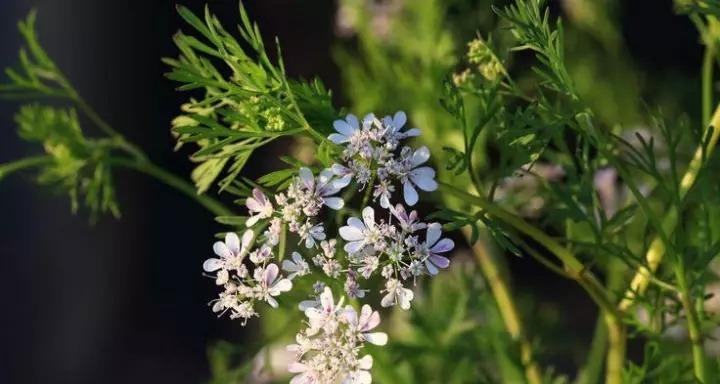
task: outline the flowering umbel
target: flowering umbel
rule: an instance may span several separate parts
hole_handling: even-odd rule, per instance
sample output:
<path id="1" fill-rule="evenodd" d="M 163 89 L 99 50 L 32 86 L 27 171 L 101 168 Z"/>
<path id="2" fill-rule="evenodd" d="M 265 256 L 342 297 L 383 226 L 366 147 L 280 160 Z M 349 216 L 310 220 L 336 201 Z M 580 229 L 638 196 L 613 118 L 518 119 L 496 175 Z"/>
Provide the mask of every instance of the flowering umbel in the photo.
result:
<path id="1" fill-rule="evenodd" d="M 296 343 L 288 346 L 288 350 L 295 353 L 295 360 L 287 369 L 296 375 L 289 383 L 294 384 L 316 384 L 347 383 L 368 384 L 373 382 L 369 371 L 374 363 L 371 355 L 360 356 L 360 351 L 366 342 L 378 345 L 386 345 L 387 335 L 381 332 L 371 332 L 380 324 L 380 315 L 368 305 L 363 305 L 359 314 L 350 305 L 343 307 L 342 297 L 336 304 L 331 289 L 326 287 L 319 298 L 317 306 L 306 309 L 307 328 L 296 335 Z"/>
<path id="2" fill-rule="evenodd" d="M 223 290 L 212 303 L 213 311 L 246 321 L 257 314 L 254 306 L 262 301 L 275 309 L 280 305 L 281 295 L 293 289 L 293 281 L 307 276 L 342 281 L 347 297 L 363 299 L 371 289 L 363 286 L 372 276 L 380 275 L 386 282 L 375 290 L 383 295 L 379 305 L 386 307 L 397 305 L 404 310 L 410 309 L 414 294 L 410 287 L 420 275 L 434 275 L 449 265 L 448 253 L 455 246 L 451 239 L 442 238 L 441 224 L 423 222 L 416 211 L 408 211 L 402 203 L 392 203 L 394 192 L 401 190 L 405 205 L 413 206 L 419 201 L 418 190 L 431 191 L 436 190 L 435 171 L 426 164 L 431 156 L 426 146 L 415 149 L 400 144 L 404 139 L 419 136 L 421 130 L 414 128 L 405 130 L 406 117 L 403 111 L 380 119 L 370 114 L 359 120 L 353 114 L 333 123 L 335 132 L 327 138 L 342 148 L 331 167 L 315 173 L 308 167 L 300 167 L 284 189 L 278 190 L 272 196 L 259 188 L 254 188 L 245 202 L 249 215 L 245 222 L 248 228 L 240 238 L 233 232 L 227 233 L 224 242 L 216 242 L 213 248 L 217 256 L 204 262 L 204 271 L 211 273 Z M 365 342 L 382 345 L 388 340 L 384 333 L 370 332 L 379 325 L 380 315 L 365 303 L 358 312 L 350 306 L 343 306 L 343 298 L 335 304 L 331 290 L 321 281 L 314 285 L 318 299 L 299 303 L 308 319 L 307 328 L 297 335 L 297 343 L 290 347 L 298 357 L 289 370 L 296 374 L 291 383 L 371 383 L 372 356 L 360 356 L 359 352 Z M 340 222 L 328 220 L 326 212 L 342 211 L 347 220 L 338 230 L 339 240 L 328 236 L 326 225 Z M 356 192 L 364 194 L 359 218 L 353 215 L 345 200 L 351 201 Z M 298 248 L 289 255 L 284 255 L 288 237 L 297 238 Z M 368 206 L 375 201 L 379 207 Z"/>

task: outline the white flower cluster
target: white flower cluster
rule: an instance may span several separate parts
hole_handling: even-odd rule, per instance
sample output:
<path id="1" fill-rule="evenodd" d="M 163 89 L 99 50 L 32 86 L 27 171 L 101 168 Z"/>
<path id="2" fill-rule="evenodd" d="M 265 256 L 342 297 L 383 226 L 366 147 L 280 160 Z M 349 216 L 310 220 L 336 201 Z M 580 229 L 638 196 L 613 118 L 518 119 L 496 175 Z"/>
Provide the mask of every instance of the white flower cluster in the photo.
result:
<path id="1" fill-rule="evenodd" d="M 330 288 L 325 288 L 316 306 L 306 309 L 304 314 L 308 317 L 307 328 L 296 335 L 296 343 L 287 347 L 288 350 L 295 353 L 296 361 L 290 364 L 289 371 L 298 375 L 291 379 L 290 384 L 326 384 L 339 383 L 368 384 L 373 381 L 369 371 L 374 363 L 371 355 L 360 356 L 360 351 L 365 342 L 384 346 L 387 341 L 387 334 L 380 332 L 370 332 L 380 324 L 380 315 L 368 305 L 364 305 L 359 314 L 350 305 L 343 307 L 343 297 L 336 304 Z"/>
<path id="2" fill-rule="evenodd" d="M 381 305 L 385 307 L 397 305 L 407 311 L 415 295 L 406 282 L 424 274 L 433 275 L 450 264 L 446 254 L 454 248 L 452 240 L 442 237 L 441 224 L 421 222 L 416 211 L 408 212 L 402 204 L 390 204 L 395 185 L 402 185 L 405 204 L 412 206 L 418 202 L 417 188 L 428 192 L 436 189 L 435 170 L 423 165 L 430 158 L 426 146 L 415 150 L 399 144 L 404 139 L 420 135 L 419 129 L 402 130 L 406 122 L 405 113 L 399 112 L 381 119 L 368 114 L 361 123 L 352 115 L 334 122 L 336 132 L 329 136 L 330 141 L 344 145 L 339 161 L 315 176 L 309 168 L 302 167 L 286 189 L 269 198 L 257 187 L 246 201 L 249 215 L 241 242 L 236 233 L 228 233 L 224 242 L 215 243 L 214 248 L 217 258 L 208 259 L 203 266 L 224 289 L 213 302 L 213 310 L 221 314 L 229 312 L 231 318 L 241 318 L 244 325 L 250 317 L 257 316 L 254 306 L 259 300 L 277 308 L 279 295 L 292 289 L 294 279 L 312 273 L 311 265 L 331 280 L 345 279 L 344 290 L 349 298 L 363 298 L 368 290 L 361 288 L 359 279 L 367 280 L 379 273 L 385 280 Z M 291 383 L 370 383 L 371 357 L 357 355 L 364 342 L 384 344 L 388 336 L 382 333 L 369 333 L 379 322 L 379 315 L 366 305 L 357 313 L 352 307 L 334 303 L 331 291 L 320 281 L 313 286 L 320 297 L 305 310 L 310 326 L 297 336 L 297 344 L 292 347 L 297 353 L 297 361 L 289 368 L 297 375 Z M 357 187 L 345 193 L 350 198 L 358 191 L 365 190 L 363 205 L 373 196 L 382 209 L 378 215 L 372 207 L 361 207 L 362 217 L 350 217 L 338 232 L 342 242 L 327 237 L 324 224 L 320 217 L 324 207 L 339 211 L 345 207 L 345 201 L 337 194 L 354 181 Z M 293 234 L 304 245 L 287 257 L 283 254 L 288 234 Z M 310 304 L 306 301 L 300 304 L 304 309 Z M 279 263 L 286 276 L 281 275 Z"/>
<path id="3" fill-rule="evenodd" d="M 206 260 L 203 265 L 203 269 L 209 273 L 216 273 L 215 278 L 217 285 L 221 285 L 225 288 L 213 302 L 213 311 L 221 314 L 230 311 L 230 317 L 242 319 L 244 325 L 249 318 L 257 315 L 254 309 L 254 301 L 259 300 L 265 301 L 273 307 L 277 307 L 278 303 L 275 297 L 292 289 L 292 283 L 289 279 L 279 276 L 279 269 L 277 265 L 269 261 L 273 259 L 272 249 L 266 244 L 250 252 L 251 245 L 254 235 L 253 230 L 247 230 L 242 236 L 242 244 L 236 233 L 226 233 L 225 242 L 216 242 L 213 247 L 214 251 L 219 258 L 211 258 Z M 243 261 L 248 254 L 254 269 L 251 275 Z"/>
<path id="4" fill-rule="evenodd" d="M 412 291 L 404 287 L 401 281 L 416 277 L 424 273 L 434 275 L 438 273 L 438 268 L 447 268 L 450 260 L 443 255 L 454 248 L 454 242 L 450 239 L 441 239 L 441 225 L 437 223 L 426 224 L 419 221 L 415 210 L 408 214 L 403 206 L 399 204 L 390 208 L 391 214 L 387 221 L 376 221 L 374 208 L 365 207 L 362 212 L 362 220 L 353 216 L 347 220 L 347 225 L 339 229 L 340 236 L 346 241 L 344 249 L 347 253 L 349 268 L 355 268 L 356 273 L 367 279 L 377 271 L 387 280 L 381 305 L 385 307 L 399 304 L 402 309 L 410 309 L 410 302 L 414 296 Z M 420 240 L 420 232 L 425 229 L 424 240 Z M 349 273 L 348 278 L 355 277 L 354 273 Z M 348 296 L 353 296 L 353 292 L 347 291 Z"/>
<path id="5" fill-rule="evenodd" d="M 342 163 L 337 163 L 332 166 L 332 171 L 338 176 L 354 178 L 364 189 L 377 178 L 377 183 L 374 187 L 373 196 L 380 201 L 381 208 L 390 208 L 390 196 L 395 189 L 394 181 L 403 185 L 403 194 L 406 204 L 413 206 L 419 201 L 416 187 L 424 191 L 435 191 L 438 186 L 435 180 L 435 171 L 430 167 L 421 165 L 428 161 L 430 154 L 427 147 L 422 147 L 414 151 L 406 146 L 397 151 L 401 140 L 420 135 L 420 130 L 416 128 L 402 131 L 406 121 L 406 114 L 400 110 L 393 117 L 387 116 L 380 120 L 372 114 L 365 115 L 361 124 L 355 115 L 348 114 L 344 120 L 336 120 L 333 127 L 337 132 L 330 135 L 329 139 L 335 143 L 345 145 L 342 157 Z"/>

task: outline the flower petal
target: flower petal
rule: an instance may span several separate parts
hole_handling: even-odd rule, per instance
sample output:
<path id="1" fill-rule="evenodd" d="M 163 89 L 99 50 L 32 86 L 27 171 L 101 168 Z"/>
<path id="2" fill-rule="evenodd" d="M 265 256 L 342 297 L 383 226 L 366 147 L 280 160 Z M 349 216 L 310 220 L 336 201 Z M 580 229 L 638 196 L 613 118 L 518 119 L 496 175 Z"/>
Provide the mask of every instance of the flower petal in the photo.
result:
<path id="1" fill-rule="evenodd" d="M 343 120 L 336 120 L 333 122 L 333 126 L 336 131 L 342 135 L 347 136 L 351 136 L 357 129 L 353 128 L 347 121 Z"/>
<path id="2" fill-rule="evenodd" d="M 406 204 L 410 206 L 414 206 L 417 202 L 418 200 L 418 194 L 411 182 L 408 181 L 403 184 L 403 193 Z"/>
<path id="3" fill-rule="evenodd" d="M 222 260 L 215 258 L 210 258 L 206 260 L 205 260 L 203 264 L 203 270 L 207 272 L 212 272 L 217 271 L 217 270 L 222 268 L 223 264 Z"/>
<path id="4" fill-rule="evenodd" d="M 254 232 L 253 231 L 248 229 L 243 233 L 242 240 L 242 249 L 241 247 L 242 252 L 243 252 L 247 251 L 254 236 Z"/>
<path id="5" fill-rule="evenodd" d="M 388 337 L 386 333 L 382 332 L 376 332 L 374 333 L 364 333 L 363 336 L 366 341 L 372 344 L 382 346 L 386 344 L 388 340 Z"/>
<path id="6" fill-rule="evenodd" d="M 341 144 L 345 143 L 349 141 L 349 137 L 345 136 L 335 133 L 328 135 L 328 139 L 336 144 Z"/>
<path id="7" fill-rule="evenodd" d="M 429 158 L 430 157 L 430 153 L 429 149 L 425 146 L 423 146 L 415 151 L 412 156 L 411 160 L 411 164 L 415 167 L 426 162 Z"/>
<path id="8" fill-rule="evenodd" d="M 440 237 L 442 233 L 441 229 L 441 225 L 438 223 L 430 223 L 427 228 L 426 245 L 429 247 L 433 247 Z"/>
<path id="9" fill-rule="evenodd" d="M 403 135 L 406 137 L 417 137 L 421 135 L 421 130 L 418 128 L 413 128 L 404 132 Z"/>
<path id="10" fill-rule="evenodd" d="M 305 167 L 301 167 L 299 171 L 299 175 L 300 179 L 306 187 L 307 188 L 311 190 L 314 190 L 314 182 L 315 184 L 314 177 L 312 172 L 309 168 Z"/>
<path id="11" fill-rule="evenodd" d="M 350 126 L 356 130 L 360 128 L 359 122 L 357 117 L 356 116 L 352 114 L 348 114 L 345 119 Z"/>
<path id="12" fill-rule="evenodd" d="M 390 307 L 396 304 L 394 292 L 389 292 L 382 298 L 381 302 L 381 306 L 384 307 Z"/>
<path id="13" fill-rule="evenodd" d="M 437 275 L 439 271 L 438 270 L 436 266 L 431 262 L 429 258 L 425 260 L 425 266 L 429 274 L 433 276 Z"/>
<path id="14" fill-rule="evenodd" d="M 453 249 L 454 247 L 454 242 L 450 239 L 445 238 L 441 240 L 430 249 L 432 253 L 444 253 L 449 251 Z"/>
<path id="15" fill-rule="evenodd" d="M 366 207 L 362 210 L 362 214 L 363 220 L 365 224 L 368 228 L 374 228 L 375 224 L 374 213 L 374 209 L 371 207 Z"/>
<path id="16" fill-rule="evenodd" d="M 240 241 L 236 233 L 232 232 L 227 232 L 225 238 L 225 243 L 230 252 L 234 254 L 236 254 L 240 252 Z"/>
<path id="17" fill-rule="evenodd" d="M 436 266 L 443 269 L 448 267 L 450 263 L 449 259 L 443 256 L 437 255 L 430 255 L 429 260 Z"/>
<path id="18" fill-rule="evenodd" d="M 289 279 L 285 278 L 282 279 L 280 279 L 269 291 L 270 296 L 277 296 L 281 293 L 290 291 L 292 288 L 292 283 Z"/>
<path id="19" fill-rule="evenodd" d="M 213 250 L 215 254 L 221 257 L 225 258 L 229 258 L 233 256 L 232 254 L 225 243 L 220 241 L 218 241 L 213 244 Z"/>
<path id="20" fill-rule="evenodd" d="M 353 241 L 346 244 L 345 243 L 344 249 L 347 253 L 352 254 L 356 253 L 363 249 L 364 245 L 365 245 L 364 241 Z"/>
<path id="21" fill-rule="evenodd" d="M 339 229 L 339 233 L 342 238 L 347 241 L 360 241 L 364 238 L 363 233 L 361 230 L 353 226 L 344 226 Z"/>
<path id="22" fill-rule="evenodd" d="M 408 174 L 413 183 L 423 190 L 428 192 L 436 190 L 438 186 L 437 182 L 434 180 L 435 176 L 435 172 L 432 168 L 428 167 L 422 167 L 413 170 Z"/>
<path id="23" fill-rule="evenodd" d="M 275 264 L 269 264 L 264 271 L 262 279 L 269 288 L 275 280 L 278 275 L 279 271 L 278 266 Z"/>
<path id="24" fill-rule="evenodd" d="M 325 287 L 324 291 L 323 292 L 320 296 L 320 301 L 322 310 L 325 312 L 329 312 L 333 310 L 334 308 L 334 300 L 332 292 L 329 287 Z"/>
<path id="25" fill-rule="evenodd" d="M 323 198 L 323 201 L 325 205 L 332 209 L 337 210 L 341 209 L 344 205 L 344 201 L 342 198 L 338 197 L 326 197 L 328 198 Z"/>
<path id="26" fill-rule="evenodd" d="M 399 112 L 396 112 L 393 118 L 393 124 L 397 130 L 398 130 L 404 126 L 407 120 L 406 114 L 402 111 L 397 111 Z"/>

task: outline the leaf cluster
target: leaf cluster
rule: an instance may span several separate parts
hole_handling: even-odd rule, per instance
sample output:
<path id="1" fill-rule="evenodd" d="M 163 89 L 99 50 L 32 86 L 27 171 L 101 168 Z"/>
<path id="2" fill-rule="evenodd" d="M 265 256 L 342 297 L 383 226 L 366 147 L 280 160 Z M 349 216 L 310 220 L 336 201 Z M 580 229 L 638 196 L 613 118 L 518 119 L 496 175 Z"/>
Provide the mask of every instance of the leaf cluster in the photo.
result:
<path id="1" fill-rule="evenodd" d="M 178 144 L 193 143 L 199 147 L 190 158 L 199 164 L 191 174 L 199 193 L 206 192 L 218 178 L 221 191 L 228 188 L 237 178 L 253 152 L 282 137 L 305 134 L 322 144 L 331 122 L 337 115 L 330 101 L 331 94 L 318 79 L 311 82 L 291 80 L 286 73 L 278 44 L 276 59 L 270 58 L 257 25 L 252 23 L 241 3 L 240 8 L 241 23 L 238 27 L 240 40 L 236 39 L 207 8 L 202 19 L 183 6 L 178 6 L 178 12 L 199 37 L 179 32 L 173 38 L 180 52 L 179 59 L 163 59 L 170 67 L 167 77 L 180 83 L 179 91 L 201 91 L 198 99 L 192 98 L 183 106 L 183 113 L 173 121 L 173 131 L 177 136 Z"/>

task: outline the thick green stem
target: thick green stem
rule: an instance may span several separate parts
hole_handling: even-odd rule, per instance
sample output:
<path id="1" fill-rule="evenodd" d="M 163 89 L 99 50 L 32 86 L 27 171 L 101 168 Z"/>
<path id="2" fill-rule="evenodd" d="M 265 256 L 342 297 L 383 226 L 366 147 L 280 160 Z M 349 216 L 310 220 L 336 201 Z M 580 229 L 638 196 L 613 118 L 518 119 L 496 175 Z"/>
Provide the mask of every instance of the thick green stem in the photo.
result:
<path id="1" fill-rule="evenodd" d="M 198 194 L 194 186 L 185 180 L 172 174 L 161 168 L 147 161 L 140 161 L 117 157 L 119 158 L 112 158 L 108 160 L 110 164 L 135 170 L 144 173 L 157 179 L 167 185 L 172 187 L 195 200 L 201 205 L 217 216 L 231 216 L 235 214 L 218 201 L 206 195 Z"/>
<path id="2" fill-rule="evenodd" d="M 512 296 L 507 281 L 499 269 L 496 261 L 485 246 L 481 241 L 476 241 L 472 246 L 473 252 L 482 270 L 486 280 L 493 294 L 506 329 L 514 341 L 518 343 L 520 350 L 521 362 L 524 368 L 526 378 L 529 384 L 542 384 L 542 378 L 541 371 L 533 356 L 532 346 L 526 335 L 519 313 Z M 470 227 L 463 227 L 463 233 L 468 241 L 472 238 Z"/>
<path id="3" fill-rule="evenodd" d="M 608 349 L 606 367 L 606 384 L 623 384 L 622 374 L 625 361 L 626 341 L 625 327 L 620 318 L 609 313 L 603 313 L 608 332 Z"/>

